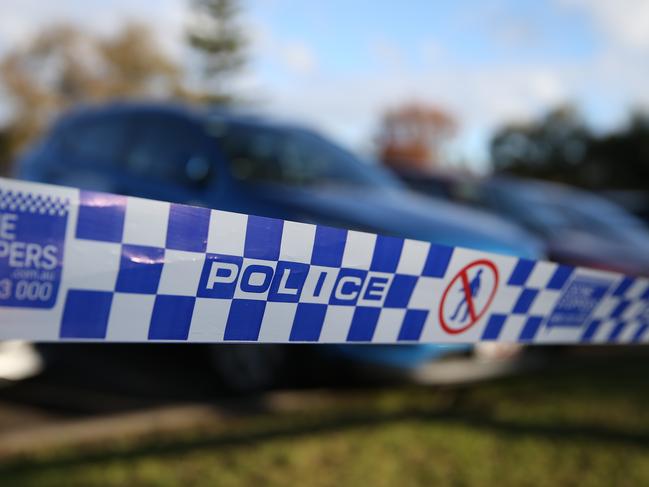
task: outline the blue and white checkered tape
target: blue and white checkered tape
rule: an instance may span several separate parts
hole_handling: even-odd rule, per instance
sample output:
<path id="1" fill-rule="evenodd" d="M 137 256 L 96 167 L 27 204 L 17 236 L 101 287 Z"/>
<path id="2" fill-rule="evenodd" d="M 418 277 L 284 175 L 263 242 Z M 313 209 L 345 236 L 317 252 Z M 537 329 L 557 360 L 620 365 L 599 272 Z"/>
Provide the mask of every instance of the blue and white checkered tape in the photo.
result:
<path id="1" fill-rule="evenodd" d="M 54 186 L 0 179 L 0 339 L 111 341 L 116 342 L 178 341 L 182 342 L 455 343 L 490 341 L 533 343 L 638 343 L 649 341 L 649 280 L 609 272 L 573 267 L 348 230 Z"/>

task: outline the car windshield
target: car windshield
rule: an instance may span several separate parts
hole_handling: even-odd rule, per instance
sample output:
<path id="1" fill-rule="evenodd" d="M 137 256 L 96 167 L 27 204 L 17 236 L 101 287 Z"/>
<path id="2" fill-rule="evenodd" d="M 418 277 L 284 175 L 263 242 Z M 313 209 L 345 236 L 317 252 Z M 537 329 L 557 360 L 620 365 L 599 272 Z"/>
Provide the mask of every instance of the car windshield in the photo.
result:
<path id="1" fill-rule="evenodd" d="M 573 229 L 616 240 L 633 238 L 637 233 L 646 231 L 644 224 L 614 204 L 595 196 L 584 193 L 559 189 L 508 185 L 501 193 L 505 193 L 510 205 L 516 205 L 518 213 L 525 219 L 554 233 L 561 229 Z"/>
<path id="2" fill-rule="evenodd" d="M 212 123 L 208 128 L 208 132 L 219 139 L 220 145 L 228 160 L 235 178 L 246 181 L 280 183 L 301 186 L 332 185 L 342 185 L 372 187 L 398 187 L 399 183 L 393 177 L 377 166 L 362 162 L 358 157 L 315 133 L 301 129 L 287 129 L 237 123 Z"/>

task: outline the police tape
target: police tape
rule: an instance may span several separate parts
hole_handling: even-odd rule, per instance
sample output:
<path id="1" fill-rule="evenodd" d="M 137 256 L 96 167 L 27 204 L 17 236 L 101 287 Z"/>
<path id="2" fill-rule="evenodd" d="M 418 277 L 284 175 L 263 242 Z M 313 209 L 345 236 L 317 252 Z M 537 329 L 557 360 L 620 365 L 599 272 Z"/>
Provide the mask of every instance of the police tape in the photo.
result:
<path id="1" fill-rule="evenodd" d="M 367 233 L 63 187 L 0 179 L 0 339 L 107 341 L 116 342 L 178 341 L 182 342 L 467 343 L 486 341 L 533 343 L 639 343 L 649 341 L 649 280 L 609 272 L 568 266 Z"/>

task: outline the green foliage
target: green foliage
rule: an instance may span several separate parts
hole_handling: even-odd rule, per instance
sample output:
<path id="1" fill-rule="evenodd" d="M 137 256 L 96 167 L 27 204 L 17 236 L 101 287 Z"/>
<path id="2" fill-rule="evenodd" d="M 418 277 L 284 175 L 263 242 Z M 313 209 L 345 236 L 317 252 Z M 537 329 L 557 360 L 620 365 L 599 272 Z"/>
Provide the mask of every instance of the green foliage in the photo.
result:
<path id="1" fill-rule="evenodd" d="M 581 358 L 582 362 L 562 362 L 540 372 L 504 380 L 455 388 L 400 388 L 356 391 L 338 390 L 316 402 L 307 400 L 301 408 L 288 411 L 228 416 L 202 428 L 171 436 L 159 436 L 117 444 L 107 444 L 46 453 L 32 459 L 0 467 L 2 485 L 67 486 L 282 485 L 352 486 L 361 485 L 391 486 L 396 485 L 515 486 L 527 485 L 634 486 L 649 484 L 649 416 L 646 372 L 649 365 L 648 354 L 628 349 L 623 353 L 596 360 Z"/>
<path id="2" fill-rule="evenodd" d="M 506 172 L 524 176 L 560 181 L 593 189 L 624 189 L 649 190 L 649 116 L 640 114 L 633 115 L 626 126 L 607 134 L 597 134 L 590 130 L 573 107 L 559 107 L 540 119 L 526 124 L 512 124 L 504 127 L 497 132 L 491 142 L 491 156 L 494 168 L 498 172 Z"/>
<path id="3" fill-rule="evenodd" d="M 234 0 L 192 0 L 195 16 L 194 21 L 187 32 L 187 38 L 190 45 L 200 56 L 204 84 L 202 98 L 208 101 L 224 102 L 231 101 L 234 97 L 227 86 L 232 77 L 241 71 L 246 62 L 246 54 L 247 40 L 237 22 L 237 18 L 240 12 L 238 2 Z"/>
<path id="4" fill-rule="evenodd" d="M 4 176 L 8 176 L 10 171 L 10 164 L 12 157 L 12 146 L 11 135 L 8 129 L 0 129 L 0 177 Z"/>
<path id="5" fill-rule="evenodd" d="M 246 41 L 237 23 L 239 7 L 235 0 L 191 0 L 196 14 L 195 21 L 187 33 L 187 41 L 200 55 L 205 85 L 199 93 L 186 88 L 182 70 L 165 53 L 148 27 L 138 23 L 126 23 L 114 37 L 103 37 L 75 26 L 63 24 L 46 26 L 26 43 L 7 52 L 0 61 L 0 92 L 11 110 L 10 118 L 0 129 L 0 174 L 7 174 L 18 152 L 37 137 L 60 112 L 76 104 L 128 98 L 179 98 L 194 101 L 227 102 L 234 100 L 233 93 L 227 87 L 231 77 L 244 67 Z"/>
<path id="6" fill-rule="evenodd" d="M 59 112 L 79 103 L 87 103 L 119 98 L 169 97 L 182 95 L 180 70 L 165 54 L 148 28 L 142 25 L 129 23 L 116 36 L 108 38 L 100 37 L 71 25 L 56 25 L 45 28 L 27 43 L 8 52 L 0 62 L 0 83 L 3 93 L 12 108 L 11 116 L 6 125 L 0 128 L 0 171 L 8 169 L 9 163 L 23 147 L 37 137 Z"/>

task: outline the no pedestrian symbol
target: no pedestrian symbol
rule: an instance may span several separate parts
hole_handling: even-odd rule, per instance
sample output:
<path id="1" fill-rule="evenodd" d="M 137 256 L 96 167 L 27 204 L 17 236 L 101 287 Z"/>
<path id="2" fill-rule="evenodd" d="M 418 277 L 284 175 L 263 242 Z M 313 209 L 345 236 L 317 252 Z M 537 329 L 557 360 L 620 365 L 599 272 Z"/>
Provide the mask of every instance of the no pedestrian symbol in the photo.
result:
<path id="1" fill-rule="evenodd" d="M 439 311 L 439 319 L 441 327 L 449 334 L 459 334 L 471 328 L 486 312 L 494 299 L 498 285 L 498 271 L 494 263 L 486 259 L 481 259 L 468 264 L 459 271 L 451 281 L 442 296 Z"/>

